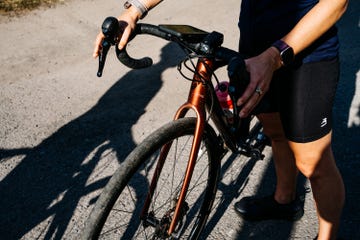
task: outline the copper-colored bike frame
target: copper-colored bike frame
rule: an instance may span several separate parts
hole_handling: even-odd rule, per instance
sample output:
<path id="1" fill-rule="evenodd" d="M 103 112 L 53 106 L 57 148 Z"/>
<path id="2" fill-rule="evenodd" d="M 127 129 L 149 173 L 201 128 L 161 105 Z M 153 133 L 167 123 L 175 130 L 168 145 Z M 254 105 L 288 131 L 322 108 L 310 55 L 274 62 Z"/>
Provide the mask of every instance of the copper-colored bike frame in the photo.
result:
<path id="1" fill-rule="evenodd" d="M 168 230 L 168 236 L 170 236 L 175 230 L 186 195 L 190 182 L 195 165 L 206 121 L 206 111 L 207 101 L 211 101 L 213 105 L 215 101 L 208 96 L 209 87 L 207 85 L 212 86 L 211 79 L 213 73 L 218 67 L 214 59 L 200 58 L 197 63 L 189 93 L 188 100 L 180 107 L 176 113 L 174 120 L 183 118 L 190 109 L 194 110 L 197 119 L 192 146 L 182 186 L 171 223 Z M 142 219 L 145 219 L 148 212 L 149 206 L 158 180 L 159 174 L 161 171 L 172 143 L 171 142 L 165 145 L 164 145 L 161 151 L 154 175 L 150 184 L 149 192 L 145 201 L 141 216 Z M 213 115 L 210 113 L 215 124 L 223 136 L 225 142 L 229 147 L 231 149 L 236 149 L 234 142 L 228 129 L 223 119 L 215 112 Z M 215 108 L 222 110 L 221 109 L 218 104 Z M 205 81 L 208 84 L 204 84 Z"/>

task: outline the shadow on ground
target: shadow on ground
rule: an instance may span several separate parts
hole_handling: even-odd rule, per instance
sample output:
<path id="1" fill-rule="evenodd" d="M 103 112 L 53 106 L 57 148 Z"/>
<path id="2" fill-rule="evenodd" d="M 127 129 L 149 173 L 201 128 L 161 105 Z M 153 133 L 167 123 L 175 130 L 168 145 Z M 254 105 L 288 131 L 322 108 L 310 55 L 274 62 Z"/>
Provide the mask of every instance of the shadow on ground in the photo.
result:
<path id="1" fill-rule="evenodd" d="M 0 182 L 0 230 L 2 239 L 18 239 L 42 222 L 48 219 L 49 223 L 45 233 L 40 233 L 47 239 L 61 239 L 68 225 L 80 198 L 91 192 L 104 186 L 108 180 L 108 177 L 88 186 L 86 184 L 101 156 L 105 151 L 110 149 L 116 152 L 116 157 L 121 161 L 135 146 L 130 130 L 144 112 L 146 107 L 149 102 L 161 88 L 162 84 L 161 73 L 168 68 L 175 66 L 183 55 L 180 49 L 175 44 L 168 44 L 162 50 L 160 62 L 147 69 L 132 71 L 119 79 L 102 97 L 96 105 L 83 115 L 63 126 L 37 146 L 27 149 L 0 149 L 0 161 L 6 165 L 6 159 L 20 155 L 25 155 L 21 162 Z M 92 152 L 92 158 L 83 163 L 89 157 Z"/>

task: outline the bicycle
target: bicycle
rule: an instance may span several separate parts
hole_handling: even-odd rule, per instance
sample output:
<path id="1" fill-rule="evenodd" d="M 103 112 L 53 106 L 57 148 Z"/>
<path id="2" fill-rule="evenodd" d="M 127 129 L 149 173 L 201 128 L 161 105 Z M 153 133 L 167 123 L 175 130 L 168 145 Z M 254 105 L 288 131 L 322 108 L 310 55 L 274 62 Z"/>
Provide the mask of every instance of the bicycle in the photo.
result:
<path id="1" fill-rule="evenodd" d="M 258 122 L 249 129 L 250 118 L 242 119 L 238 117 L 238 110 L 235 103 L 231 118 L 225 114 L 216 95 L 212 80 L 219 82 L 214 72 L 221 67 L 227 66 L 230 85 L 229 92 L 233 103 L 241 94 L 249 79 L 242 56 L 235 51 L 222 47 L 223 35 L 215 31 L 210 33 L 187 25 L 163 25 L 137 24 L 131 39 L 140 34 L 147 34 L 178 43 L 187 54 L 187 58 L 179 64 L 178 68 L 182 76 L 191 80 L 188 100 L 177 110 L 174 120 L 155 131 L 151 134 L 132 151 L 116 171 L 101 193 L 88 219 L 82 235 L 82 239 L 96 239 L 100 237 L 111 239 L 118 234 L 117 239 L 178 239 L 182 238 L 193 239 L 199 238 L 211 211 L 219 180 L 222 157 L 229 151 L 260 159 L 264 158 L 262 151 L 267 143 Z M 101 76 L 109 47 L 117 44 L 119 25 L 117 18 L 107 17 L 101 27 L 106 39 L 102 42 L 102 52 L 99 57 L 99 69 L 97 76 Z M 151 58 L 134 59 L 128 55 L 126 49 L 120 51 L 116 46 L 116 55 L 123 64 L 134 69 L 152 66 Z M 181 72 L 182 65 L 193 72 L 193 77 L 189 78 Z M 185 116 L 189 110 L 194 110 L 196 117 Z M 197 58 L 197 63 L 192 62 Z M 210 118 L 213 124 L 209 123 Z"/>

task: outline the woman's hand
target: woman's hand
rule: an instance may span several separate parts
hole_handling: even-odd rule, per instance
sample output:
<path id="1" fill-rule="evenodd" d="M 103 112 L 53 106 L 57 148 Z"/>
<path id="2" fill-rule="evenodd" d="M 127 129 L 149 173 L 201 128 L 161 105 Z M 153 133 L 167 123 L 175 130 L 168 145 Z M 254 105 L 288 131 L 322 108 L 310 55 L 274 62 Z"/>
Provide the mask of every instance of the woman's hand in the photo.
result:
<path id="1" fill-rule="evenodd" d="M 246 117 L 255 107 L 260 101 L 269 88 L 271 80 L 273 76 L 274 71 L 281 67 L 281 62 L 279 52 L 275 47 L 270 47 L 259 55 L 245 60 L 246 68 L 250 75 L 250 82 L 248 86 L 242 96 L 238 100 L 236 105 L 241 106 L 240 117 Z"/>
<path id="2" fill-rule="evenodd" d="M 118 47 L 121 51 L 127 43 L 132 32 L 135 28 L 137 22 L 140 18 L 140 14 L 139 11 L 132 6 L 131 7 L 127 9 L 118 17 L 120 29 L 119 42 Z M 99 56 L 101 49 L 102 43 L 104 39 L 104 35 L 101 31 L 100 32 L 97 36 L 95 41 L 93 53 L 93 57 L 96 58 Z"/>

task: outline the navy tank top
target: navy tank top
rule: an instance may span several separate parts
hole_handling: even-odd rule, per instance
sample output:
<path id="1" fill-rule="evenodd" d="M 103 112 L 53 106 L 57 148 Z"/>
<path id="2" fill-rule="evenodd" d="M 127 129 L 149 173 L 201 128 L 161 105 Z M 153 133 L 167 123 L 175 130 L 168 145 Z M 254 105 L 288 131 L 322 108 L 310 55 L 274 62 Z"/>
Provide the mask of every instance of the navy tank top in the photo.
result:
<path id="1" fill-rule="evenodd" d="M 318 0 L 242 0 L 239 20 L 240 36 L 239 51 L 248 56 L 254 56 L 259 54 L 270 46 L 274 42 L 287 34 L 308 11 L 318 3 Z M 333 26 L 309 47 L 297 55 L 296 59 L 304 62 L 311 62 L 332 59 L 338 56 L 339 44 L 336 26 Z"/>

